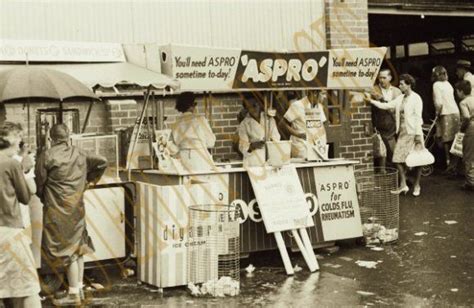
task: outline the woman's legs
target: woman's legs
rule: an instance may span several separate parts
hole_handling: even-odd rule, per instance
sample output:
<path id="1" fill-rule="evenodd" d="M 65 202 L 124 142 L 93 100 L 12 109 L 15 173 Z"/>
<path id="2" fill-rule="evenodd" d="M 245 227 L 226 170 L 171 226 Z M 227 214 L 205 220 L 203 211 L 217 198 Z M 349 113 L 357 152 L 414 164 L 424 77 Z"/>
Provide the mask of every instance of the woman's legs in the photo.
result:
<path id="1" fill-rule="evenodd" d="M 415 182 L 414 187 L 420 187 L 421 177 L 421 171 L 422 171 L 421 167 L 416 167 L 414 171 L 415 171 Z"/>
<path id="2" fill-rule="evenodd" d="M 450 170 L 452 168 L 451 163 L 451 156 L 450 152 L 451 144 L 450 142 L 443 142 L 443 146 L 445 155 L 446 163 L 447 170 Z"/>
<path id="3" fill-rule="evenodd" d="M 406 176 L 404 164 L 400 163 L 397 163 L 396 166 L 399 173 L 400 179 L 399 189 L 400 188 L 405 188 L 403 187 L 407 186 L 406 181 Z"/>

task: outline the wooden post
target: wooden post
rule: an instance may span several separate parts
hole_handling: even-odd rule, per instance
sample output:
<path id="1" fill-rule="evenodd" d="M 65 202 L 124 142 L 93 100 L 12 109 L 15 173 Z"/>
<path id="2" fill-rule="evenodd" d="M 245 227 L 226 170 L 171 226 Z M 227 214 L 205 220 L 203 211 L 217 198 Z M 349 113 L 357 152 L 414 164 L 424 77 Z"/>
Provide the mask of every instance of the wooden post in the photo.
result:
<path id="1" fill-rule="evenodd" d="M 282 258 L 287 275 L 292 275 L 294 274 L 294 270 L 291 263 L 285 243 L 282 236 L 281 232 L 275 232 L 274 234 L 280 254 Z"/>
<path id="2" fill-rule="evenodd" d="M 91 99 L 86 116 L 85 120 L 84 121 L 81 133 L 84 134 L 87 127 L 89 120 L 91 112 L 94 102 L 95 101 Z"/>
<path id="3" fill-rule="evenodd" d="M 134 140 L 131 140 L 132 144 L 131 153 L 130 157 L 126 157 L 131 160 L 133 158 L 134 154 L 133 152 L 136 146 L 137 140 L 138 142 L 138 137 L 140 134 L 144 116 L 145 115 L 145 111 L 148 105 L 150 94 L 151 86 L 149 86 L 145 94 L 145 99 L 143 107 L 140 115 L 139 120 L 135 125 L 138 125 L 137 132 L 137 133 L 134 137 L 132 133 L 132 139 Z M 128 180 L 131 181 L 131 166 L 130 161 L 127 161 L 128 171 Z"/>
<path id="4" fill-rule="evenodd" d="M 291 230 L 291 232 L 297 244 L 310 271 L 310 272 L 314 272 L 318 269 L 309 255 L 309 252 L 307 248 L 303 243 L 299 235 L 297 230 Z"/>
<path id="5" fill-rule="evenodd" d="M 319 265 L 316 256 L 315 256 L 313 248 L 307 232 L 306 228 L 300 228 L 299 231 L 300 232 L 303 243 L 306 248 L 307 252 L 311 262 L 315 268 L 315 270 L 319 270 Z"/>

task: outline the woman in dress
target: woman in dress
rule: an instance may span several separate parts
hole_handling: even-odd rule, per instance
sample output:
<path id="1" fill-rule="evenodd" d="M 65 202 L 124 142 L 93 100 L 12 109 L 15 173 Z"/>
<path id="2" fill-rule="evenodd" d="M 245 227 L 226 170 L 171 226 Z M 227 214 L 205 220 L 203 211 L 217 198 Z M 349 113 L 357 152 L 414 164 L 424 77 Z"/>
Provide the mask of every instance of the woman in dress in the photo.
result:
<path id="1" fill-rule="evenodd" d="M 39 282 L 27 236 L 23 231 L 24 227 L 19 203 L 28 204 L 31 194 L 26 183 L 22 166 L 13 157 L 19 150 L 19 145 L 21 141 L 21 135 L 18 131 L 18 126 L 7 123 L 0 129 L 0 300 L 7 299 L 12 307 L 42 307 L 38 294 L 40 290 Z"/>
<path id="2" fill-rule="evenodd" d="M 238 127 L 239 143 L 238 147 L 243 156 L 243 164 L 246 166 L 262 166 L 265 162 L 265 152 L 264 148 L 265 144 L 265 131 L 267 130 L 268 139 L 272 141 L 280 141 L 280 136 L 274 117 L 266 116 L 262 108 L 262 106 L 255 96 L 251 95 L 245 97 L 243 103 L 247 114 Z M 267 125 L 267 129 L 265 129 L 265 125 Z"/>
<path id="3" fill-rule="evenodd" d="M 440 117 L 437 126 L 437 135 L 443 145 L 446 161 L 447 171 L 450 172 L 456 168 L 456 161 L 455 156 L 451 156 L 450 151 L 451 146 L 456 134 L 459 130 L 460 126 L 460 113 L 454 97 L 454 89 L 448 81 L 448 75 L 446 69 L 442 66 L 435 66 L 432 71 L 433 89 L 433 100 L 436 112 Z"/>
<path id="4" fill-rule="evenodd" d="M 474 191 L 474 97 L 471 93 L 472 89 L 469 81 L 463 80 L 456 85 L 457 95 L 462 100 L 460 103 L 460 107 L 462 119 L 462 124 L 461 131 L 465 133 L 463 141 L 463 158 L 465 169 L 465 183 L 463 186 L 464 189 Z"/>
<path id="5" fill-rule="evenodd" d="M 402 74 L 400 77 L 400 83 L 399 87 L 403 95 L 401 95 L 389 102 L 385 103 L 381 103 L 368 97 L 367 100 L 375 106 L 381 109 L 394 109 L 396 117 L 396 129 L 398 137 L 393 156 L 393 161 L 396 165 L 400 176 L 400 187 L 392 193 L 398 194 L 402 193 L 406 194 L 409 190 L 406 181 L 406 173 L 407 169 L 405 163 L 408 154 L 415 149 L 423 149 L 422 117 L 423 103 L 421 97 L 412 90 L 415 88 L 415 80 L 410 74 Z M 414 196 L 419 196 L 421 192 L 420 180 L 421 178 L 421 168 L 416 166 L 415 171 L 416 175 L 413 193 Z"/>
<path id="6" fill-rule="evenodd" d="M 207 120 L 204 116 L 196 114 L 196 105 L 194 93 L 188 92 L 183 92 L 177 99 L 175 107 L 177 111 L 181 112 L 172 128 L 172 142 L 169 147 L 172 155 L 177 155 L 186 171 L 204 171 L 213 169 L 215 166 L 212 157 L 207 149 L 214 147 L 216 138 Z"/>

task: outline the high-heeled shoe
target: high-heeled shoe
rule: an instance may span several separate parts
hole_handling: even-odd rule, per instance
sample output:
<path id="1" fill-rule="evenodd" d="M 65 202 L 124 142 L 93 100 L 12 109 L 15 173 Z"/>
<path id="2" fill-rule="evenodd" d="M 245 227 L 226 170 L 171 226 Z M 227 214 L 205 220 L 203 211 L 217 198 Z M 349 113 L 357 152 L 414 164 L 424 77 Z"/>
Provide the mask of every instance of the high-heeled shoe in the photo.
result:
<path id="1" fill-rule="evenodd" d="M 421 188 L 420 186 L 416 186 L 414 187 L 413 196 L 417 197 L 420 196 L 421 192 Z"/>
<path id="2" fill-rule="evenodd" d="M 405 196 L 408 191 L 409 191 L 409 187 L 405 185 L 405 186 L 400 188 L 396 190 L 392 190 L 391 193 L 394 194 L 398 194 L 398 195 L 402 193 L 403 193 Z"/>

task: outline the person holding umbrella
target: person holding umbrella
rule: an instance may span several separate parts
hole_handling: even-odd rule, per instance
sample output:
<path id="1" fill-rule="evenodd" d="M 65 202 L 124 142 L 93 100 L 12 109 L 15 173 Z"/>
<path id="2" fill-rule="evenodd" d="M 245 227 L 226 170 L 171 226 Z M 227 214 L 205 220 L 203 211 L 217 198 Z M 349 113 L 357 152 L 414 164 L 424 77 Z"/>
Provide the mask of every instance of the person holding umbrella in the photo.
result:
<path id="1" fill-rule="evenodd" d="M 77 148 L 68 144 L 69 136 L 69 130 L 65 124 L 55 124 L 50 131 L 50 136 L 52 143 L 52 147 L 40 155 L 35 169 L 37 189 L 37 194 L 44 204 L 43 233 L 42 248 L 44 264 L 53 268 L 66 267 L 69 286 L 68 296 L 54 301 L 55 305 L 61 306 L 66 305 L 79 305 L 84 298 L 82 290 L 83 284 L 84 263 L 83 256 L 95 250 L 86 229 L 85 212 L 83 195 L 89 183 L 98 181 L 107 167 L 107 161 L 104 157 L 88 155 Z"/>

